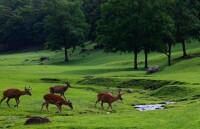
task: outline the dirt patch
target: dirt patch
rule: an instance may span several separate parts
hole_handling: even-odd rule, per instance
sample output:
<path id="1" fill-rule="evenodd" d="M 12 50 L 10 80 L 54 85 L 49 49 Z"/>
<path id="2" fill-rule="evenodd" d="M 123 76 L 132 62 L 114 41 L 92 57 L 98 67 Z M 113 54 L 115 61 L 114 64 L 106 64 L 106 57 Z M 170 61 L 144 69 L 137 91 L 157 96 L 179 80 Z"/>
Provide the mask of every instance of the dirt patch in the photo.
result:
<path id="1" fill-rule="evenodd" d="M 38 116 L 34 117 L 30 117 L 29 120 L 28 118 L 24 124 L 25 125 L 35 124 L 39 124 L 50 123 L 51 122 L 48 118 L 44 117 L 45 118 L 41 117 L 36 117 Z"/>
<path id="2" fill-rule="evenodd" d="M 46 83 L 62 83 L 64 81 L 54 78 L 41 78 L 40 80 Z"/>

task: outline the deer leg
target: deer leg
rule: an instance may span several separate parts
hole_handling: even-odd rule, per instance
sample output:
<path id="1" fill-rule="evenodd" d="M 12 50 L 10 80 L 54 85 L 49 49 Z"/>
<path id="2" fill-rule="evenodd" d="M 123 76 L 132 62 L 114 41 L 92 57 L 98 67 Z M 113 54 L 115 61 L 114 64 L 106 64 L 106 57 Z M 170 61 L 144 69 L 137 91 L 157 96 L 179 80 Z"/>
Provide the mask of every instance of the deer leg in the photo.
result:
<path id="1" fill-rule="evenodd" d="M 17 108 L 20 102 L 19 98 L 18 97 L 18 101 Z"/>
<path id="2" fill-rule="evenodd" d="M 0 104 L 1 106 L 2 101 L 6 99 L 6 96 L 5 96 L 1 99 Z"/>
<path id="3" fill-rule="evenodd" d="M 60 110 L 59 108 L 61 114 L 62 106 L 62 105 L 59 106 Z"/>
<path id="4" fill-rule="evenodd" d="M 43 111 L 43 106 L 48 104 L 48 102 L 45 102 L 42 104 L 41 111 Z"/>
<path id="5" fill-rule="evenodd" d="M 10 107 L 9 103 L 10 99 L 9 97 L 6 102 L 9 107 Z"/>
<path id="6" fill-rule="evenodd" d="M 50 111 L 48 109 L 49 103 L 47 103 L 46 106 L 47 111 Z"/>
<path id="7" fill-rule="evenodd" d="M 19 101 L 20 103 L 19 98 L 15 98 L 16 102 L 16 105 L 13 107 L 18 107 Z"/>
<path id="8" fill-rule="evenodd" d="M 108 105 L 107 111 L 109 108 L 110 106 L 112 111 L 112 107 L 111 103 L 108 103 L 109 107 Z"/>
<path id="9" fill-rule="evenodd" d="M 103 101 L 102 100 L 101 105 L 102 109 L 104 109 L 103 105 Z"/>
<path id="10" fill-rule="evenodd" d="M 14 107 L 18 107 L 18 102 L 17 98 L 15 98 L 16 104 Z"/>
<path id="11" fill-rule="evenodd" d="M 55 113 L 58 113 L 60 112 L 61 114 L 61 105 L 57 104 L 56 105 L 58 108 L 58 112 Z"/>
<path id="12" fill-rule="evenodd" d="M 95 108 L 96 106 L 96 104 L 101 100 L 99 99 L 98 99 L 95 104 Z"/>

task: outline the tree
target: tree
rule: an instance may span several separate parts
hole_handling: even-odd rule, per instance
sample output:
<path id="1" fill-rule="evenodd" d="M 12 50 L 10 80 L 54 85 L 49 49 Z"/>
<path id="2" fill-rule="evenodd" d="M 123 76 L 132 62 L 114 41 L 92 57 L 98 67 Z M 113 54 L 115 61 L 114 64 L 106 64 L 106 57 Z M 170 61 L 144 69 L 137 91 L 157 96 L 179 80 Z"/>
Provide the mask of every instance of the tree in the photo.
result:
<path id="1" fill-rule="evenodd" d="M 7 27 L 7 25 L 6 25 L 8 18 L 9 20 L 12 15 L 12 13 L 11 9 L 3 5 L 0 5 L 0 20 L 1 18 L 0 23 L 0 44 L 6 46 L 5 44 L 7 36 L 6 32 L 5 31 Z M 4 47 L 4 49 L 7 49 L 7 47 Z"/>
<path id="2" fill-rule="evenodd" d="M 101 13 L 100 9 L 101 5 L 102 5 L 109 0 L 81 0 L 83 1 L 82 4 L 83 2 L 82 7 L 83 11 L 86 17 L 86 21 L 90 26 L 90 30 L 87 38 L 89 39 L 87 40 L 91 40 L 94 41 L 96 38 L 96 23 L 101 17 Z"/>
<path id="3" fill-rule="evenodd" d="M 0 42 L 6 46 L 5 49 L 20 49 L 32 46 L 36 46 L 41 45 L 44 43 L 44 39 L 46 38 L 44 32 L 44 22 L 43 22 L 45 14 L 44 5 L 44 1 L 40 1 L 34 0 L 35 1 L 23 0 L 18 0 L 14 1 L 10 0 L 1 0 L 1 5 L 0 9 L 1 11 L 0 32 Z"/>
<path id="4" fill-rule="evenodd" d="M 84 14 L 82 12 L 78 3 L 74 2 L 70 2 L 59 0 L 51 0 L 48 4 L 48 10 L 49 14 L 45 19 L 45 26 L 47 34 L 47 43 L 46 41 L 47 48 L 49 48 L 52 50 L 57 50 L 62 48 L 63 47 L 64 47 L 65 53 L 65 61 L 69 61 L 67 49 L 75 45 L 74 38 L 77 40 L 76 45 L 78 45 L 79 41 L 84 38 L 85 35 L 87 31 L 88 26 L 85 22 Z M 72 39 L 73 37 L 73 41 Z"/>
<path id="5" fill-rule="evenodd" d="M 198 13 L 196 9 L 195 10 L 195 5 L 198 5 L 199 3 L 198 1 L 194 0 L 195 1 L 187 0 L 175 0 L 174 14 L 174 18 L 176 26 L 176 32 L 175 37 L 176 35 L 176 41 L 182 44 L 183 53 L 183 57 L 187 56 L 185 43 L 190 40 L 191 37 L 195 38 L 199 37 L 199 30 L 200 22 L 198 18 Z"/>
<path id="6" fill-rule="evenodd" d="M 124 52 L 126 51 L 134 53 L 134 69 L 138 69 L 137 62 L 137 56 L 140 50 L 144 49 L 145 55 L 145 69 L 148 65 L 148 58 L 147 56 L 148 52 L 157 50 L 156 46 L 162 46 L 156 44 L 164 41 L 164 39 L 158 37 L 165 36 L 165 37 L 169 36 L 167 29 L 171 25 L 170 21 L 164 22 L 170 17 L 165 18 L 160 12 L 161 10 L 160 3 L 156 0 L 127 0 L 123 1 L 119 0 L 113 0 L 105 3 L 102 7 L 102 16 L 98 23 L 97 34 L 97 42 L 105 44 L 105 50 L 109 52 L 113 52 L 120 51 Z M 162 23 L 157 22 L 159 18 Z M 156 24 L 161 24 L 158 28 Z M 161 26 L 164 25 L 164 27 Z"/>
<path id="7" fill-rule="evenodd" d="M 135 1 L 133 2 L 130 0 L 123 1 L 119 0 L 112 0 L 114 1 L 109 1 L 102 6 L 102 16 L 98 23 L 97 42 L 105 44 L 105 50 L 108 52 L 113 52 L 120 51 L 124 52 L 126 51 L 130 52 L 134 52 L 134 69 L 138 69 L 137 64 L 137 55 L 138 53 L 141 49 L 141 43 L 139 39 L 141 38 L 140 31 L 139 30 L 141 26 L 139 24 L 140 7 L 139 1 Z M 133 3 L 135 2 L 136 4 Z"/>
<path id="8" fill-rule="evenodd" d="M 172 1 L 162 1 L 157 8 L 154 22 L 156 25 L 156 29 L 157 31 L 156 36 L 158 40 L 157 45 L 156 43 L 156 48 L 158 52 L 164 53 L 168 58 L 168 66 L 171 66 L 171 52 L 172 44 L 173 46 L 176 42 L 175 41 L 175 22 L 172 16 L 173 11 L 174 7 L 174 2 Z"/>

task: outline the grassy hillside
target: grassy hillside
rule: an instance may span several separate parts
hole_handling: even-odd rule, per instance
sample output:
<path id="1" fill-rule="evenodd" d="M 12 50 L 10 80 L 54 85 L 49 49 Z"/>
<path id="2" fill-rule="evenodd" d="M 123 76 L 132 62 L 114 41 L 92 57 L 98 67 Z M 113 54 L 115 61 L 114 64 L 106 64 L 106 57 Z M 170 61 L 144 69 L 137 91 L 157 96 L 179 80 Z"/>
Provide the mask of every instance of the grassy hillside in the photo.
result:
<path id="1" fill-rule="evenodd" d="M 64 61 L 63 51 L 55 52 L 46 51 L 41 51 L 10 53 L 5 53 L 0 55 L 0 99 L 2 96 L 3 91 L 9 88 L 15 88 L 24 89 L 24 86 L 32 86 L 32 96 L 24 96 L 20 97 L 20 103 L 18 108 L 14 108 L 15 100 L 10 101 L 11 108 L 9 108 L 4 100 L 0 106 L 0 128 L 61 128 L 117 128 L 154 129 L 175 129 L 182 128 L 186 129 L 190 128 L 199 129 L 200 115 L 199 103 L 200 93 L 200 66 L 200 42 L 193 41 L 191 44 L 187 44 L 188 53 L 191 57 L 187 59 L 178 59 L 182 54 L 180 44 L 174 46 L 172 55 L 173 59 L 171 68 L 167 66 L 167 58 L 164 54 L 154 53 L 149 53 L 149 66 L 157 65 L 165 68 L 161 72 L 150 75 L 145 75 L 144 62 L 144 55 L 142 51 L 139 55 L 139 70 L 133 71 L 133 53 L 105 53 L 101 50 L 93 50 L 94 44 L 87 43 L 86 47 L 87 51 L 80 53 L 80 48 L 76 49 L 75 53 L 70 53 L 70 62 L 66 63 Z M 74 107 L 73 111 L 64 105 L 62 114 L 54 113 L 58 110 L 54 104 L 49 107 L 50 112 L 44 111 L 40 112 L 41 104 L 44 102 L 43 95 L 49 92 L 49 87 L 55 85 L 62 84 L 68 80 L 72 86 L 65 94 L 68 99 L 73 102 Z M 96 95 L 100 92 L 112 92 L 116 96 L 118 88 L 122 88 L 125 94 L 123 95 L 124 101 L 114 102 L 112 111 L 101 110 L 99 102 L 96 109 L 94 106 L 96 99 Z M 162 103 L 165 101 L 173 101 L 177 102 L 176 104 L 166 105 L 164 110 L 147 111 L 141 112 L 134 109 L 133 105 L 142 104 Z M 48 124 L 25 126 L 23 125 L 28 116 L 44 116 L 49 118 L 53 122 Z M 41 56 L 49 57 L 51 59 L 44 61 L 40 61 Z M 126 93 L 127 89 L 132 89 L 134 93 Z M 106 103 L 103 107 L 107 107 Z"/>

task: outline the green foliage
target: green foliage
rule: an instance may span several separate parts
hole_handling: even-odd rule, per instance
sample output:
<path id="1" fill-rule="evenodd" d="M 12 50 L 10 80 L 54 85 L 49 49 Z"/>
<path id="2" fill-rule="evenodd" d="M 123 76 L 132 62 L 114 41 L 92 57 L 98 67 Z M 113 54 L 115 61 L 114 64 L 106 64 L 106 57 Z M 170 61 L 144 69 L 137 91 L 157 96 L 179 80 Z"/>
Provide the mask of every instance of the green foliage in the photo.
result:
<path id="1" fill-rule="evenodd" d="M 44 0 L 43 2 L 39 2 L 26 0 L 7 1 L 1 0 L 2 3 L 1 8 L 1 19 L 2 19 L 0 23 L 0 44 L 4 45 L 3 50 L 7 50 L 14 49 L 14 50 L 21 49 L 25 47 L 41 45 L 44 43 L 44 38 L 45 38 L 43 21 L 44 15 L 44 8 L 43 10 Z"/>
<path id="2" fill-rule="evenodd" d="M 85 36 L 87 32 L 88 26 L 85 22 L 84 14 L 81 12 L 80 7 L 78 3 L 63 1 L 56 1 L 54 0 L 50 2 L 48 6 L 48 12 L 50 12 L 48 16 L 46 16 L 45 21 L 45 28 L 47 32 L 47 47 L 53 50 L 58 50 L 64 47 L 65 49 L 65 61 L 68 61 L 67 49 L 73 46 L 75 46 L 83 42 Z"/>
<path id="3" fill-rule="evenodd" d="M 109 0 L 82 0 L 82 8 L 86 18 L 86 22 L 91 26 L 90 29 L 87 39 L 90 40 L 94 41 L 96 38 L 96 23 L 101 17 L 101 10 L 100 12 L 101 5 L 102 5 Z"/>
<path id="4" fill-rule="evenodd" d="M 176 0 L 175 3 L 175 7 L 176 9 L 174 11 L 174 16 L 176 27 L 176 36 L 177 42 L 181 43 L 190 39 L 191 37 L 196 38 L 199 36 L 200 19 L 198 17 L 198 12 L 197 14 L 198 9 L 194 7 L 199 5 L 199 1 L 194 0 L 193 2 L 189 0 Z"/>

